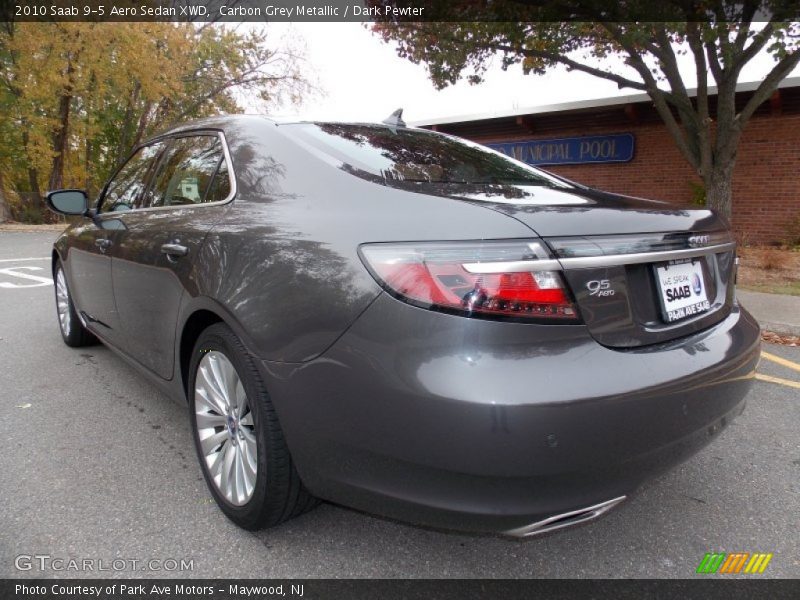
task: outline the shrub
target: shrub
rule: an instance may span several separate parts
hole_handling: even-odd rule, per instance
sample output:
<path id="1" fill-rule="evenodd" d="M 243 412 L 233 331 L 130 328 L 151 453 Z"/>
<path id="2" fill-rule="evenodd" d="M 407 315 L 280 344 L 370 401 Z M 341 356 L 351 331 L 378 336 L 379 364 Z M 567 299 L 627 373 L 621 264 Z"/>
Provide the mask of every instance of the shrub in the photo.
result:
<path id="1" fill-rule="evenodd" d="M 786 227 L 787 237 L 787 243 L 791 246 L 800 246 L 800 212 L 799 212 L 791 219 Z"/>
<path id="2" fill-rule="evenodd" d="M 775 247 L 768 247 L 760 250 L 756 258 L 757 260 L 757 264 L 761 269 L 769 271 L 774 270 L 784 270 L 788 265 L 790 256 L 788 252 Z"/>
<path id="3" fill-rule="evenodd" d="M 688 184 L 690 189 L 691 197 L 691 204 L 702 207 L 706 206 L 706 193 L 704 185 L 701 183 L 693 181 L 689 181 Z"/>

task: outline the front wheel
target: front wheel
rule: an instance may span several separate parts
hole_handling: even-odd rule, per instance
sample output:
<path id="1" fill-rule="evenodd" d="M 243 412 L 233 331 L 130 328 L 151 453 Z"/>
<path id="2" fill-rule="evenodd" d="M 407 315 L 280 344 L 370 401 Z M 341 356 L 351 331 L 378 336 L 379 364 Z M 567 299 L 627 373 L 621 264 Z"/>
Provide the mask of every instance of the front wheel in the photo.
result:
<path id="1" fill-rule="evenodd" d="M 75 307 L 66 282 L 65 272 L 60 261 L 55 264 L 54 276 L 56 307 L 60 331 L 64 342 L 71 347 L 81 347 L 97 343 L 97 338 L 83 326 Z"/>
<path id="2" fill-rule="evenodd" d="M 226 325 L 219 323 L 208 328 L 198 338 L 190 364 L 189 401 L 196 449 L 208 487 L 220 508 L 236 524 L 246 529 L 253 530 L 275 525 L 308 510 L 316 505 L 316 501 L 305 489 L 294 466 L 272 403 L 252 358 L 236 336 Z"/>

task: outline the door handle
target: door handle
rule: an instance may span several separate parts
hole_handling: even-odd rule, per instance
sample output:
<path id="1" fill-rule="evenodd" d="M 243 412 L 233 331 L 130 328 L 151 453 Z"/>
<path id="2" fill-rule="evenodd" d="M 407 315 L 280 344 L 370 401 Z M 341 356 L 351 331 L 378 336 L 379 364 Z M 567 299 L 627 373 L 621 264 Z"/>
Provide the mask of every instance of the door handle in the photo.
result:
<path id="1" fill-rule="evenodd" d="M 104 238 L 99 238 L 95 240 L 95 245 L 99 248 L 101 252 L 105 252 L 113 243 L 110 239 Z"/>
<path id="2" fill-rule="evenodd" d="M 161 252 L 165 254 L 169 257 L 180 257 L 188 255 L 188 248 L 184 246 L 177 243 L 166 243 L 161 246 Z"/>

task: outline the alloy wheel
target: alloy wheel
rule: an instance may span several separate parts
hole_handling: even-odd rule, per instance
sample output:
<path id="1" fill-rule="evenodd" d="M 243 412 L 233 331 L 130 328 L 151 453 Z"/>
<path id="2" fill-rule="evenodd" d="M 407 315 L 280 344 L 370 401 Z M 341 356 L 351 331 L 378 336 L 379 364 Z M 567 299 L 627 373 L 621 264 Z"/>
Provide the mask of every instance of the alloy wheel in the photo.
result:
<path id="1" fill-rule="evenodd" d="M 56 292 L 57 312 L 60 326 L 64 336 L 69 337 L 71 330 L 71 319 L 69 294 L 66 283 L 63 269 L 59 268 L 56 277 Z"/>
<path id="2" fill-rule="evenodd" d="M 194 391 L 195 413 L 198 435 L 203 456 L 211 478 L 218 490 L 227 501 L 236 506 L 241 506 L 247 503 L 253 495 L 257 476 L 258 448 L 253 417 L 242 382 L 233 364 L 221 351 L 210 351 L 205 353 L 198 366 Z"/>

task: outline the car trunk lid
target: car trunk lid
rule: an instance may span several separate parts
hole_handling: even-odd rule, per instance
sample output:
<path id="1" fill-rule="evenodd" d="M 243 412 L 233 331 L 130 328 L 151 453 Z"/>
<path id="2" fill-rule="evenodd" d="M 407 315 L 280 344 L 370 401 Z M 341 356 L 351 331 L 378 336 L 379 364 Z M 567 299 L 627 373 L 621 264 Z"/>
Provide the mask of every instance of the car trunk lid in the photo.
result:
<path id="1" fill-rule="evenodd" d="M 726 229 L 708 232 L 682 232 L 545 238 L 562 265 L 564 275 L 577 303 L 582 316 L 592 335 L 602 344 L 615 347 L 634 347 L 668 341 L 706 328 L 720 321 L 729 314 L 733 304 L 735 263 L 735 247 Z"/>
<path id="2" fill-rule="evenodd" d="M 558 259 L 582 317 L 592 336 L 600 343 L 610 347 L 629 348 L 669 341 L 709 327 L 725 318 L 731 311 L 734 297 L 735 247 L 726 222 L 710 210 L 677 207 L 666 203 L 622 196 L 582 188 L 558 189 L 541 186 L 514 186 L 522 193 L 489 194 L 475 190 L 460 194 L 461 198 L 502 212 L 524 223 L 543 238 Z"/>

